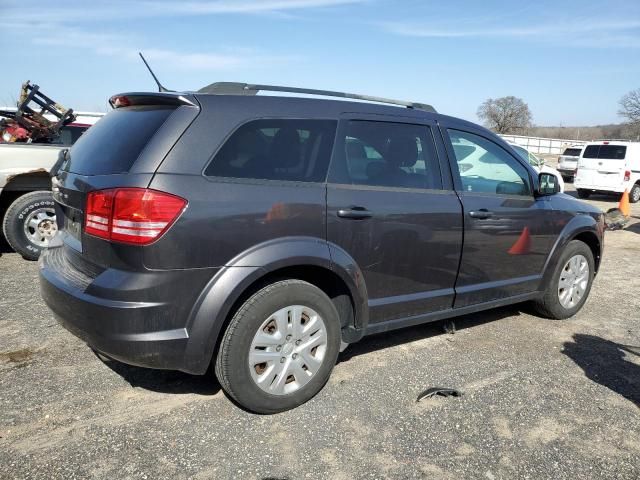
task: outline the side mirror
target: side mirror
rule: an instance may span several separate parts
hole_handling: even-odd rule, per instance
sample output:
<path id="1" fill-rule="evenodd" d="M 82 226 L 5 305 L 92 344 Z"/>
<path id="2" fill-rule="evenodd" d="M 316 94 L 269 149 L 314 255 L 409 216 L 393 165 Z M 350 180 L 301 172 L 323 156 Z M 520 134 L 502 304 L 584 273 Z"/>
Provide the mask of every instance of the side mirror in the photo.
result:
<path id="1" fill-rule="evenodd" d="M 539 174 L 539 184 L 538 191 L 539 195 L 543 196 L 552 195 L 560 192 L 560 185 L 558 180 L 556 176 L 550 173 L 543 172 Z"/>

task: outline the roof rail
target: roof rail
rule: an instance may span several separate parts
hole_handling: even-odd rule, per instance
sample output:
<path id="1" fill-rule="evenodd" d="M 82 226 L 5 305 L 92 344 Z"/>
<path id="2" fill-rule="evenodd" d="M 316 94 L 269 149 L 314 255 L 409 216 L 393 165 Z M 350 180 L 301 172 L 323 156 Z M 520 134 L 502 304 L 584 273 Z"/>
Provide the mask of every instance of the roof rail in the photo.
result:
<path id="1" fill-rule="evenodd" d="M 216 82 L 200 89 L 197 93 L 227 95 L 255 95 L 260 91 L 267 91 L 293 93 L 343 98 L 367 101 L 402 106 L 412 109 L 416 109 L 423 110 L 428 112 L 437 113 L 433 106 L 426 104 L 414 102 L 410 102 L 373 96 L 341 92 L 302 88 L 270 85 L 238 83 L 234 82 Z"/>

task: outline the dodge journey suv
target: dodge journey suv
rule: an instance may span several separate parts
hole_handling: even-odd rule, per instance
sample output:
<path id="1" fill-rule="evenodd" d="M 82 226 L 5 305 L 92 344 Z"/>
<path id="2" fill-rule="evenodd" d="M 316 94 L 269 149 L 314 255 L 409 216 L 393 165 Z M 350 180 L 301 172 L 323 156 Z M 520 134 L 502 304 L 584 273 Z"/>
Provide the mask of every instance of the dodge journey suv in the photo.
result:
<path id="1" fill-rule="evenodd" d="M 243 84 L 215 84 L 193 93 L 127 93 L 111 97 L 112 111 L 94 126 L 63 157 L 52 174 L 58 233 L 39 261 L 42 295 L 62 325 L 104 356 L 139 366 L 206 374 L 212 366 L 222 387 L 238 404 L 254 412 L 271 413 L 293 408 L 312 398 L 327 381 L 341 349 L 365 336 L 529 300 L 541 315 L 559 320 L 574 315 L 585 303 L 602 256 L 604 223 L 601 211 L 559 192 L 554 175 L 536 172 L 509 145 L 488 130 L 468 122 L 436 113 L 431 106 L 341 93 Z M 261 89 L 375 100 L 379 103 L 306 97 L 255 95 Z"/>

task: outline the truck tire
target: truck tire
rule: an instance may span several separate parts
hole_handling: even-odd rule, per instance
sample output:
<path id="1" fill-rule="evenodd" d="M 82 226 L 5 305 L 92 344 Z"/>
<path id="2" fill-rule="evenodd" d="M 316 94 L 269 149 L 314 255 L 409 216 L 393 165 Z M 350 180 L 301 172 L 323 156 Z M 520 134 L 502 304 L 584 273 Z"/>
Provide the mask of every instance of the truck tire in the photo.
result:
<path id="1" fill-rule="evenodd" d="M 9 206 L 4 217 L 3 226 L 3 232 L 6 240 L 11 247 L 24 258 L 28 260 L 37 260 L 41 252 L 48 244 L 57 231 L 53 197 L 50 191 L 34 191 L 26 194 L 18 198 Z"/>
<path id="2" fill-rule="evenodd" d="M 572 240 L 565 248 L 557 262 L 554 272 L 541 298 L 533 302 L 534 311 L 544 317 L 558 320 L 572 317 L 582 308 L 588 297 L 595 274 L 595 264 L 593 254 L 589 246 L 580 240 Z"/>
<path id="3" fill-rule="evenodd" d="M 637 203 L 640 199 L 640 184 L 636 183 L 637 184 L 634 184 L 629 193 L 629 202 L 632 203 Z"/>
<path id="4" fill-rule="evenodd" d="M 229 396 L 246 409 L 256 413 L 271 414 L 291 409 L 307 401 L 317 394 L 327 381 L 338 357 L 341 337 L 338 314 L 333 303 L 323 291 L 308 282 L 292 279 L 273 283 L 263 288 L 250 297 L 233 316 L 222 339 L 215 365 L 216 376 L 222 387 Z"/>
<path id="5" fill-rule="evenodd" d="M 583 189 L 577 189 L 577 193 L 579 198 L 582 199 L 587 199 L 590 197 L 591 193 L 591 191 Z"/>

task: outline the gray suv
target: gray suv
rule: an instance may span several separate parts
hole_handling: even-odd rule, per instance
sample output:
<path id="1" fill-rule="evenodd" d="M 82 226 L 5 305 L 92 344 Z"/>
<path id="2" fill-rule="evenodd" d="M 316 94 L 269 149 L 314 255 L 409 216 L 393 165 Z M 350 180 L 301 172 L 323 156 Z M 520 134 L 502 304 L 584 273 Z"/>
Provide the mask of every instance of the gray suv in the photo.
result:
<path id="1" fill-rule="evenodd" d="M 380 99 L 377 104 L 342 100 L 254 95 L 261 89 L 372 99 L 343 93 L 239 84 L 214 84 L 194 93 L 127 93 L 111 97 L 112 111 L 81 137 L 55 168 L 53 186 L 59 233 L 40 259 L 41 290 L 45 301 L 65 327 L 103 355 L 132 365 L 204 374 L 213 366 L 224 391 L 242 407 L 255 412 L 272 413 L 296 407 L 313 397 L 327 381 L 341 349 L 369 335 L 530 300 L 541 315 L 561 320 L 578 312 L 586 300 L 602 256 L 604 223 L 601 211 L 559 192 L 553 175 L 537 173 L 494 133 L 469 122 L 439 114 L 427 105 Z"/>

